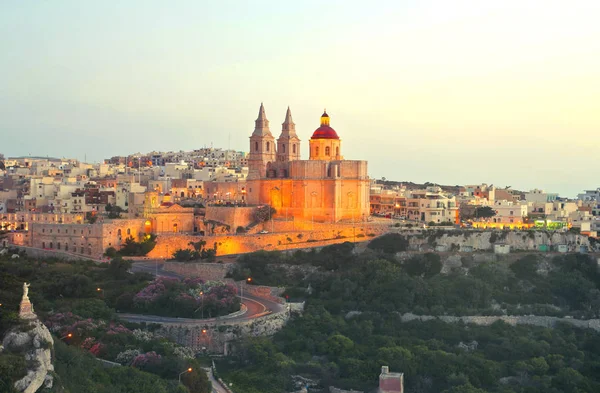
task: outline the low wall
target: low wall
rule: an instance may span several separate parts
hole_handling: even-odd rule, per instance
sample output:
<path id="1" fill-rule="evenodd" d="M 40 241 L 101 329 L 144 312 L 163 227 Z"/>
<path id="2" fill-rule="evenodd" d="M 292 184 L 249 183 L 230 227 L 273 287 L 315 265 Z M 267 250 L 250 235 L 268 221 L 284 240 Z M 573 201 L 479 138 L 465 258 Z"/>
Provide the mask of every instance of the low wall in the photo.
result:
<path id="1" fill-rule="evenodd" d="M 17 248 L 17 249 L 25 251 L 29 257 L 40 258 L 55 258 L 68 261 L 89 260 L 96 262 L 109 262 L 109 259 L 105 260 L 99 260 L 92 258 L 88 256 L 82 255 L 61 251 L 22 246 L 11 245 L 12 248 Z"/>
<path id="2" fill-rule="evenodd" d="M 243 281 L 243 290 L 245 294 L 250 294 L 254 296 L 272 301 L 281 304 L 286 304 L 285 300 L 281 296 L 285 290 L 284 288 L 280 288 L 264 286 L 247 285 Z M 242 285 L 239 282 L 238 285 Z"/>
<path id="3" fill-rule="evenodd" d="M 163 270 L 176 273 L 186 277 L 199 277 L 206 281 L 211 280 L 223 280 L 229 271 L 233 268 L 234 264 L 228 263 L 204 263 L 200 262 L 188 263 L 166 261 L 163 266 Z"/>
<path id="4" fill-rule="evenodd" d="M 484 326 L 488 326 L 498 321 L 502 321 L 510 325 L 515 326 L 521 324 L 538 326 L 552 328 L 558 323 L 567 323 L 580 328 L 589 328 L 600 332 L 600 319 L 581 320 L 577 319 L 546 316 L 464 316 L 460 317 L 456 316 L 440 316 L 418 315 L 407 313 L 401 316 L 402 322 L 407 322 L 415 320 L 426 321 L 437 319 L 449 323 L 454 323 L 462 321 L 464 323 Z"/>

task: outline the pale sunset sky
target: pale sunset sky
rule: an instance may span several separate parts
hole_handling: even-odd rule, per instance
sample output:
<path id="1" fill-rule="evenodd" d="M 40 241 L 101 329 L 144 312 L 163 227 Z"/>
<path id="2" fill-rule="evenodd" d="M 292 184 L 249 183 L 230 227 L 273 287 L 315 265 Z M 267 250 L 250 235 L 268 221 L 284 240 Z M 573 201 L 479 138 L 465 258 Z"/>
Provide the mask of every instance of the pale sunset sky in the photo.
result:
<path id="1" fill-rule="evenodd" d="M 136 152 L 190 150 L 210 145 L 246 151 L 260 103 L 264 102 L 272 133 L 278 137 L 289 104 L 302 144 L 303 159 L 308 157 L 308 141 L 325 106 L 342 141 L 342 153 L 346 159 L 368 159 L 370 177 L 402 181 L 429 182 L 452 185 L 485 183 L 522 189 L 541 188 L 567 197 L 600 184 L 600 1 L 571 0 L 333 1 L 211 1 L 195 0 L 160 1 L 2 0 L 0 4 L 0 152 L 8 156 L 33 155 L 84 158 L 93 161 Z"/>

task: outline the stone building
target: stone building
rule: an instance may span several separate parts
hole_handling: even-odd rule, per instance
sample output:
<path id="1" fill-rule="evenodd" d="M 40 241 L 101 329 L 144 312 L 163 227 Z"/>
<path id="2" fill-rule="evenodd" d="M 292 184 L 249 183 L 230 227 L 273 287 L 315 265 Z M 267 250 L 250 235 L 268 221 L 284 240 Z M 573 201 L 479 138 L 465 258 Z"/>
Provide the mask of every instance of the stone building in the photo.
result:
<path id="1" fill-rule="evenodd" d="M 163 233 L 190 233 L 194 232 L 194 208 L 185 208 L 172 202 L 170 192 L 161 196 L 154 192 L 148 192 L 145 194 L 144 209 L 144 222 L 145 232 L 158 234 Z"/>
<path id="2" fill-rule="evenodd" d="M 404 393 L 403 384 L 403 373 L 395 373 L 389 372 L 389 366 L 382 366 L 381 371 L 379 378 L 379 386 L 378 393 Z"/>
<path id="3" fill-rule="evenodd" d="M 330 117 L 325 111 L 321 117 L 321 124 L 314 132 L 309 142 L 309 160 L 301 160 L 301 146 L 289 107 L 279 137 L 276 141 L 270 130 L 264 107 L 261 103 L 254 131 L 250 138 L 250 152 L 248 156 L 247 198 L 248 204 L 259 205 L 268 204 L 275 208 L 279 217 L 291 218 L 309 221 L 328 222 L 363 220 L 369 216 L 369 181 L 366 161 L 345 160 L 342 155 L 342 142 L 335 130 L 330 125 Z"/>
<path id="4" fill-rule="evenodd" d="M 117 219 L 113 220 L 107 220 L 93 224 L 76 224 L 44 223 L 36 222 L 31 224 L 26 239 L 22 244 L 37 248 L 61 251 L 90 256 L 96 258 L 101 257 L 108 247 L 120 248 L 128 237 L 132 237 L 135 241 L 140 241 L 146 233 L 150 233 L 145 225 L 145 219 Z"/>

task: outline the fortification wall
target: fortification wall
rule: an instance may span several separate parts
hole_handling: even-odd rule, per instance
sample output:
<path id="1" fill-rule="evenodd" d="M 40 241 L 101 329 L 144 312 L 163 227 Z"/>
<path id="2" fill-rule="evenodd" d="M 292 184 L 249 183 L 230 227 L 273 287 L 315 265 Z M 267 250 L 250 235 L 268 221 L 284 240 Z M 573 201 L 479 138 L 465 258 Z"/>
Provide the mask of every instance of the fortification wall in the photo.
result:
<path id="1" fill-rule="evenodd" d="M 232 235 L 210 236 L 204 237 L 180 234 L 160 234 L 157 239 L 157 245 L 146 257 L 151 258 L 164 258 L 169 257 L 178 249 L 192 248 L 188 243 L 203 240 L 207 241 L 207 247 L 213 247 L 215 242 L 217 246 L 217 255 L 226 255 L 246 253 L 262 250 L 282 250 L 317 247 L 349 241 L 362 241 L 384 233 L 388 230 L 387 226 L 380 225 L 366 226 L 360 228 L 349 225 L 322 224 L 318 230 L 312 231 L 291 231 L 251 235 Z"/>
<path id="2" fill-rule="evenodd" d="M 208 221 L 216 221 L 230 226 L 231 233 L 235 233 L 237 227 L 239 226 L 246 227 L 254 221 L 254 215 L 255 207 L 235 207 L 217 206 L 211 205 L 206 208 L 206 214 L 205 219 Z"/>

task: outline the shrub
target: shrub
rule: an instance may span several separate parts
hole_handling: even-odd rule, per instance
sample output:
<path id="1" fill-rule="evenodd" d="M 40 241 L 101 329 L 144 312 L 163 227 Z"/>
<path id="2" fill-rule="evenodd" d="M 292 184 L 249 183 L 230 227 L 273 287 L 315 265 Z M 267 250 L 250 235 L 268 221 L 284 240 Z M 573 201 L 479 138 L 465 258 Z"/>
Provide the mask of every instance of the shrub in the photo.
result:
<path id="1" fill-rule="evenodd" d="M 117 256 L 118 251 L 113 247 L 108 247 L 105 252 L 104 255 L 110 258 L 113 258 Z"/>
<path id="2" fill-rule="evenodd" d="M 155 248 L 156 244 L 156 235 L 150 234 L 145 237 L 141 242 L 136 242 L 131 236 L 127 238 L 124 245 L 118 252 L 120 255 L 127 256 L 145 256 L 149 252 Z"/>
<path id="3" fill-rule="evenodd" d="M 392 254 L 405 251 L 408 249 L 409 242 L 406 237 L 402 236 L 403 235 L 392 233 L 394 234 L 387 234 L 372 240 L 368 245 L 368 248 L 375 250 L 379 250 L 385 253 Z M 368 236 L 372 236 L 369 233 Z M 358 238 L 361 235 L 357 235 Z"/>

